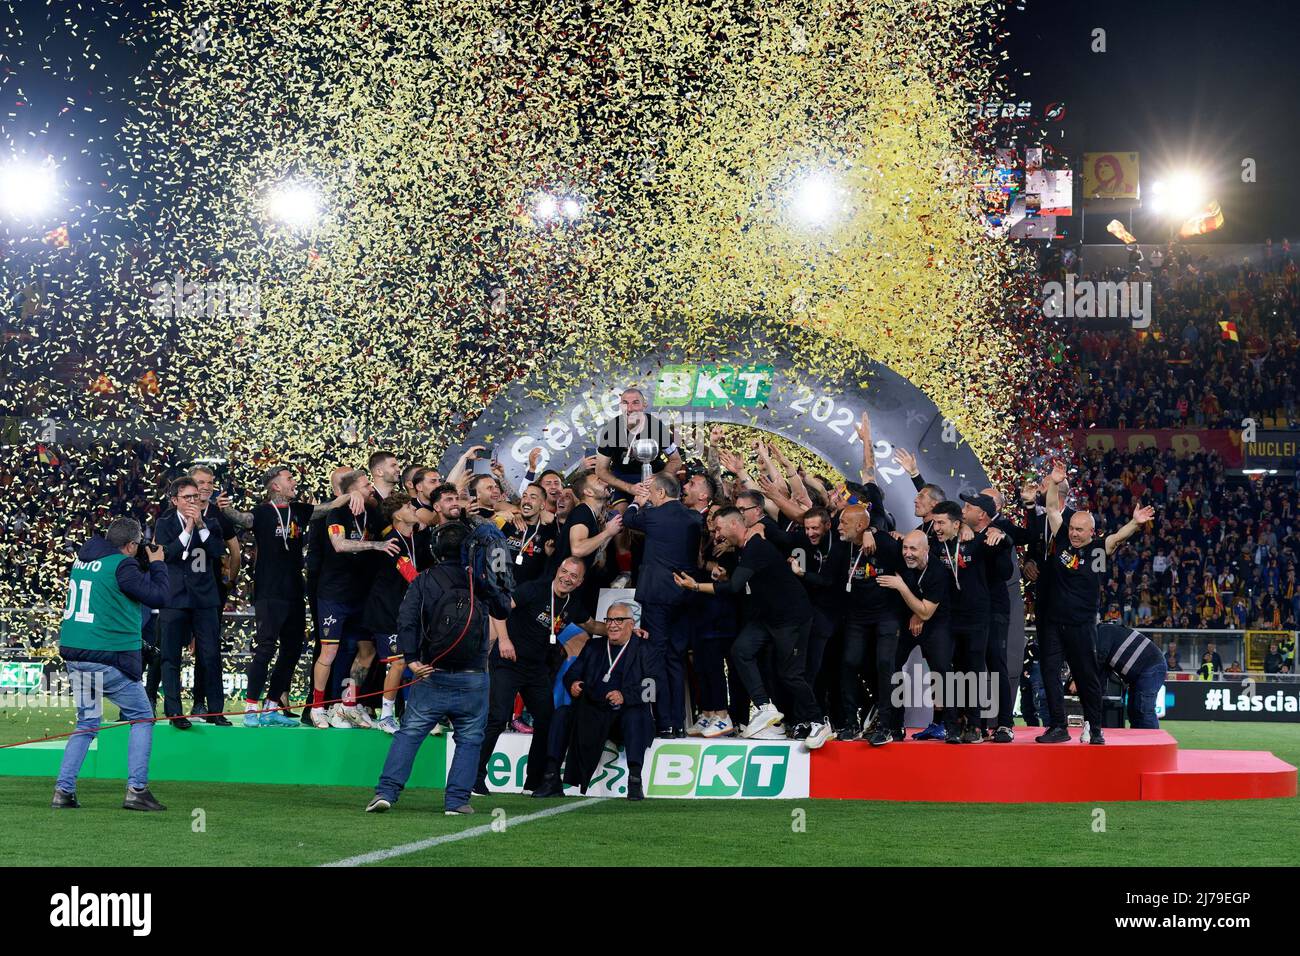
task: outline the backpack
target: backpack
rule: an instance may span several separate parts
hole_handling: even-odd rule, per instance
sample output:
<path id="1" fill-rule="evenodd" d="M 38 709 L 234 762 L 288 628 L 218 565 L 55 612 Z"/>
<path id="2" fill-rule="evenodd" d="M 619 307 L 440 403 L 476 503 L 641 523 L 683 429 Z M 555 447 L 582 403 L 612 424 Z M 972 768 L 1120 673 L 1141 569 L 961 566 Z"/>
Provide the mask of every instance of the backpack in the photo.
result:
<path id="1" fill-rule="evenodd" d="M 514 589 L 513 563 L 506 536 L 492 521 L 483 520 L 473 523 L 461 547 L 461 564 L 473 574 L 475 586 L 480 591 L 479 595 L 487 606 L 509 609 L 511 596 Z"/>
<path id="2" fill-rule="evenodd" d="M 427 617 L 422 606 L 420 616 L 422 631 L 419 656 L 422 663 L 440 664 L 444 667 L 475 663 L 482 659 L 485 640 L 487 611 L 477 587 L 465 569 L 441 564 L 426 571 L 437 584 L 441 593 L 431 617 Z"/>

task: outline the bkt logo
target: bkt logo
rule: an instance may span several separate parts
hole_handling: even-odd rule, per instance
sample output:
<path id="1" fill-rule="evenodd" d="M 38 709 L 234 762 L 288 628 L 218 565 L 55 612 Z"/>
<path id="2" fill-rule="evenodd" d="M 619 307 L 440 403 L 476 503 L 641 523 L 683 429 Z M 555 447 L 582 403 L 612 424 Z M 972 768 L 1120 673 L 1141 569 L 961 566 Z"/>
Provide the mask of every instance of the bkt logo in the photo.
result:
<path id="1" fill-rule="evenodd" d="M 667 365 L 660 371 L 656 385 L 654 400 L 659 407 L 700 407 L 757 406 L 767 401 L 774 377 L 774 367 L 770 365 L 739 366 L 703 364 L 699 365 Z"/>
<path id="2" fill-rule="evenodd" d="M 741 744 L 662 744 L 654 750 L 647 794 L 658 797 L 722 797 L 729 796 L 752 797 L 778 797 L 785 790 L 790 750 L 785 746 L 748 746 Z"/>

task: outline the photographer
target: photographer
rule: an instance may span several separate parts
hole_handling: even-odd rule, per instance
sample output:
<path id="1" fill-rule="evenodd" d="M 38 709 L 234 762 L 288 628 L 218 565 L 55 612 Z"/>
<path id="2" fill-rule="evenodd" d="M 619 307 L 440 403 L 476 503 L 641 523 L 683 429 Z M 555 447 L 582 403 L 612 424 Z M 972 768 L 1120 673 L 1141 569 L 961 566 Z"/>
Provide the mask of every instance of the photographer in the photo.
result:
<path id="1" fill-rule="evenodd" d="M 153 732 L 153 711 L 142 683 L 141 605 L 158 608 L 167 603 L 170 589 L 162 547 L 149 546 L 147 575 L 137 564 L 142 528 L 133 518 L 119 518 L 110 525 L 105 537 L 93 536 L 80 550 L 71 571 L 70 587 L 59 635 L 59 651 L 67 665 L 77 709 L 77 732 L 70 738 L 65 749 L 51 805 L 53 809 L 79 808 L 75 787 L 80 770 L 101 722 L 104 696 L 119 707 L 121 719 L 132 722 L 128 744 L 128 785 L 123 804 L 124 809 L 151 811 L 165 810 L 148 789 L 148 764 Z"/>

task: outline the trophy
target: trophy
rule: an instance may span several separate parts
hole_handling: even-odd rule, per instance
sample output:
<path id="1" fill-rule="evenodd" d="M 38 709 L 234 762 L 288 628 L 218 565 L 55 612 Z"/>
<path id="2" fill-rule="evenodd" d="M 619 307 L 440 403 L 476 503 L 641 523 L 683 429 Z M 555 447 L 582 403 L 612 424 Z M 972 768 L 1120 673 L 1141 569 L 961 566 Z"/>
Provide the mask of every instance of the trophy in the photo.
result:
<path id="1" fill-rule="evenodd" d="M 635 441 L 632 447 L 633 457 L 641 462 L 642 482 L 650 479 L 653 473 L 651 463 L 658 457 L 660 450 L 659 444 L 655 439 L 643 438 Z"/>

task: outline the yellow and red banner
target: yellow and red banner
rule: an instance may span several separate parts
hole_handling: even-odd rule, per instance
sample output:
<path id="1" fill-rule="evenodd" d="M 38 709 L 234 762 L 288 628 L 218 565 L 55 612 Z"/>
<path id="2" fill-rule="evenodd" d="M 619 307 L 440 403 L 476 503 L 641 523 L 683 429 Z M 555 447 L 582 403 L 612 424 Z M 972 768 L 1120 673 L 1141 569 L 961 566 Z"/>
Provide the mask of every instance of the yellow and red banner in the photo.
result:
<path id="1" fill-rule="evenodd" d="M 1205 234 L 1220 228 L 1224 222 L 1224 217 L 1218 201 L 1211 200 L 1199 211 L 1184 222 L 1179 231 L 1180 238 L 1188 238 Z"/>
<path id="2" fill-rule="evenodd" d="M 1099 199 L 1118 199 L 1137 200 L 1139 196 L 1139 154 L 1135 152 L 1096 152 L 1083 154 L 1083 196 L 1084 200 Z"/>

